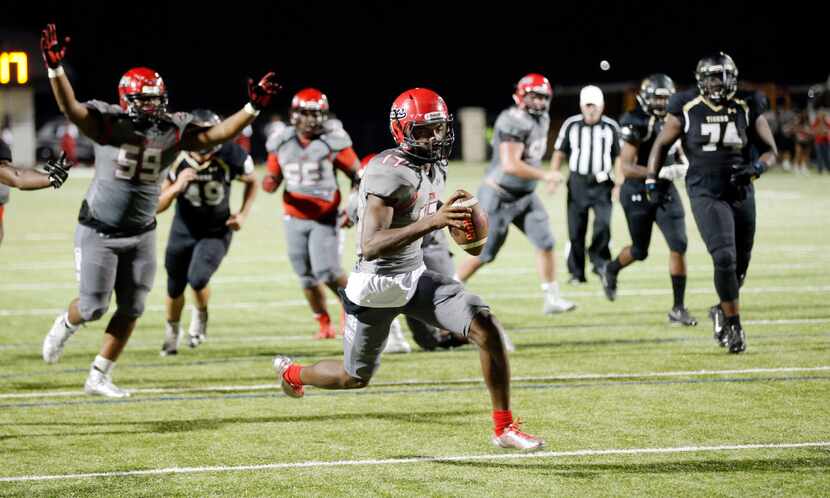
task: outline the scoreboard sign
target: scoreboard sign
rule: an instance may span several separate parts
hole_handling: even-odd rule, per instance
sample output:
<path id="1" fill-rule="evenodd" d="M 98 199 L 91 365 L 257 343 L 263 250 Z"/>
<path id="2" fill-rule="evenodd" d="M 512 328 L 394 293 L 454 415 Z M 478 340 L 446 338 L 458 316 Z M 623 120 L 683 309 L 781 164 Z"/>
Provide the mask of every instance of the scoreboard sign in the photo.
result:
<path id="1" fill-rule="evenodd" d="M 28 57 L 25 52 L 17 51 L 11 52 L 0 52 L 0 87 L 5 86 L 10 86 L 25 85 L 29 80 L 29 74 Z"/>

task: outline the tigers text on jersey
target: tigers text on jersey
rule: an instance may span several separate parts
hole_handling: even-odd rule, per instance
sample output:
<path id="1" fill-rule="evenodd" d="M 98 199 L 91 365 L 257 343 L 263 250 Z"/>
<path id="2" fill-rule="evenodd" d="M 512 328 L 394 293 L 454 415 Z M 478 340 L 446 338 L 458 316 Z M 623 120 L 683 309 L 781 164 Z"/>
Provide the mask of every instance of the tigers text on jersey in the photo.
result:
<path id="1" fill-rule="evenodd" d="M 163 119 L 148 123 L 145 127 L 139 128 L 136 121 L 119 107 L 98 101 L 90 101 L 85 104 L 98 119 L 101 132 L 100 141 L 95 143 L 95 174 L 85 197 L 85 210 L 82 206 L 82 220 L 88 216 L 109 227 L 125 230 L 141 229 L 153 223 L 160 193 L 160 187 L 165 175 L 165 171 L 178 155 L 180 141 L 185 128 L 192 122 L 192 115 L 185 113 L 166 114 Z"/>
<path id="2" fill-rule="evenodd" d="M 494 125 L 493 148 L 493 157 L 487 172 L 487 178 L 494 183 L 514 195 L 519 196 L 531 192 L 535 189 L 537 180 L 517 177 L 504 171 L 500 154 L 500 144 L 504 142 L 512 142 L 524 144 L 521 160 L 534 167 L 541 167 L 542 159 L 547 149 L 547 144 L 550 119 L 547 114 L 540 116 L 533 116 L 525 111 L 514 106 L 503 111 L 498 117 Z"/>
<path id="3" fill-rule="evenodd" d="M 405 227 L 437 211 L 446 180 L 446 163 L 434 163 L 416 164 L 398 149 L 389 149 L 379 154 L 372 159 L 364 171 L 359 190 L 358 204 L 357 249 L 358 260 L 355 268 L 356 272 L 384 275 L 400 274 L 416 270 L 423 264 L 422 239 L 417 239 L 394 254 L 381 256 L 370 261 L 363 258 L 361 244 L 368 194 L 383 198 L 394 210 L 390 229 Z"/>
<path id="4" fill-rule="evenodd" d="M 169 182 L 175 182 L 178 175 L 183 169 L 191 167 L 197 170 L 197 177 L 190 182 L 185 192 L 177 198 L 175 220 L 184 223 L 194 236 L 222 233 L 227 230 L 226 222 L 230 215 L 229 200 L 232 180 L 254 173 L 254 161 L 241 146 L 227 141 L 210 160 L 201 165 L 186 151 L 182 151 L 171 166 L 168 176 Z"/>
<path id="5" fill-rule="evenodd" d="M 299 218 L 308 219 L 318 219 L 335 214 L 340 201 L 340 195 L 335 171 L 335 167 L 351 174 L 351 169 L 358 158 L 351 147 L 352 143 L 348 134 L 336 120 L 328 120 L 324 125 L 324 133 L 310 140 L 301 137 L 293 126 L 286 127 L 272 143 L 274 149 L 269 151 L 268 170 L 270 174 L 277 176 L 281 175 L 284 181 L 284 192 L 283 197 L 285 214 Z"/>
<path id="6" fill-rule="evenodd" d="M 686 177 L 686 181 L 690 194 L 697 192 L 718 196 L 722 193 L 729 182 L 732 165 L 750 162 L 750 145 L 760 141 L 755 130 L 755 122 L 763 112 L 763 99 L 756 94 L 740 92 L 720 105 L 715 105 L 702 97 L 696 89 L 675 94 L 669 101 L 668 112 L 680 120 L 682 128 L 682 145 L 689 162 L 689 167 Z"/>

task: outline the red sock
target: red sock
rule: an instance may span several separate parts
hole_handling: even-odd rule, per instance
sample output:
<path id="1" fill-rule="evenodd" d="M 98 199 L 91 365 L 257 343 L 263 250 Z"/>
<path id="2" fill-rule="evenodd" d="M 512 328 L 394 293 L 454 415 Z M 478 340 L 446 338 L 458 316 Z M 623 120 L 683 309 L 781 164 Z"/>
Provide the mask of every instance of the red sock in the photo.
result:
<path id="1" fill-rule="evenodd" d="M 286 370 L 283 375 L 283 379 L 291 384 L 295 386 L 299 386 L 303 385 L 300 374 L 303 367 L 296 364 L 291 364 Z"/>
<path id="2" fill-rule="evenodd" d="M 494 424 L 494 430 L 497 435 L 501 435 L 504 429 L 510 425 L 513 422 L 512 413 L 510 410 L 493 410 L 492 415 L 493 420 Z"/>
<path id="3" fill-rule="evenodd" d="M 320 314 L 315 314 L 315 320 L 322 324 L 330 324 L 331 321 L 329 316 L 328 313 L 324 313 Z"/>

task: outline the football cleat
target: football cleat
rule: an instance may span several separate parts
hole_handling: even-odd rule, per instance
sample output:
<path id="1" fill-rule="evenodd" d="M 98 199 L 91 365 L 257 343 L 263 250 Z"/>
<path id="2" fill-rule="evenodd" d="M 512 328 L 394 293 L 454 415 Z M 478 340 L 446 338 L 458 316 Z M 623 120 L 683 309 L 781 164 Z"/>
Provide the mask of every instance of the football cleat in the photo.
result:
<path id="1" fill-rule="evenodd" d="M 328 314 L 323 314 L 315 316 L 315 320 L 317 320 L 319 325 L 319 330 L 313 338 L 319 340 L 322 339 L 332 339 L 336 338 L 336 334 L 332 326 L 330 318 Z"/>
<path id="2" fill-rule="evenodd" d="M 177 354 L 178 347 L 183 331 L 180 325 L 173 326 L 168 321 L 165 325 L 165 339 L 160 352 L 160 356 L 169 356 Z"/>
<path id="3" fill-rule="evenodd" d="M 397 319 L 394 319 L 390 326 L 389 333 L 383 353 L 392 354 L 401 354 L 410 353 L 412 349 L 404 337 L 400 324 Z"/>
<path id="4" fill-rule="evenodd" d="M 724 327 L 726 332 L 728 349 L 730 353 L 737 354 L 746 350 L 746 342 L 745 333 L 742 327 L 738 322 Z"/>
<path id="5" fill-rule="evenodd" d="M 42 348 L 42 356 L 45 362 L 52 364 L 58 362 L 63 352 L 64 347 L 68 339 L 77 331 L 77 327 L 73 328 L 68 325 L 65 320 L 65 314 L 61 314 L 55 320 L 50 330 L 44 340 Z"/>
<path id="6" fill-rule="evenodd" d="M 541 438 L 525 433 L 520 430 L 521 420 L 517 420 L 504 429 L 500 435 L 493 433 L 491 437 L 491 442 L 497 447 L 509 449 L 516 449 L 526 451 L 530 451 L 542 448 L 544 446 L 544 442 Z"/>
<path id="7" fill-rule="evenodd" d="M 576 308 L 575 304 L 558 296 L 555 296 L 550 294 L 546 294 L 544 299 L 543 308 L 543 314 L 555 314 L 570 311 Z"/>
<path id="8" fill-rule="evenodd" d="M 110 376 L 92 367 L 84 385 L 84 390 L 86 394 L 103 396 L 113 398 L 123 398 L 131 396 L 128 392 L 114 385 Z"/>
<path id="9" fill-rule="evenodd" d="M 709 309 L 709 317 L 713 323 L 713 338 L 721 347 L 725 347 L 727 344 L 727 333 L 725 327 L 725 317 L 719 304 L 716 304 Z"/>
<path id="10" fill-rule="evenodd" d="M 698 322 L 689 312 L 687 308 L 683 307 L 674 307 L 668 314 L 669 322 L 673 325 L 696 326 Z"/>
<path id="11" fill-rule="evenodd" d="M 274 357 L 273 362 L 273 367 L 277 375 L 277 381 L 283 391 L 288 397 L 299 398 L 304 396 L 304 386 L 302 385 L 297 386 L 289 382 L 284 378 L 284 374 L 288 368 L 294 363 L 289 357 L 279 355 Z"/>
<path id="12" fill-rule="evenodd" d="M 615 301 L 617 293 L 617 274 L 612 272 L 608 271 L 606 266 L 598 269 L 598 272 L 603 289 L 606 296 L 609 301 Z"/>

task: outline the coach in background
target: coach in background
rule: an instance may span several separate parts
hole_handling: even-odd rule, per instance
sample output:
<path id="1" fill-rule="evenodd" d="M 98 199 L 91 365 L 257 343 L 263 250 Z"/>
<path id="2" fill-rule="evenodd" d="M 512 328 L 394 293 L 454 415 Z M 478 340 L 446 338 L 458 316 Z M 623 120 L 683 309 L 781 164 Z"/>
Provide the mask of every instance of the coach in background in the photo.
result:
<path id="1" fill-rule="evenodd" d="M 568 118 L 561 127 L 555 145 L 551 165 L 554 171 L 559 172 L 563 160 L 567 154 L 570 171 L 568 179 L 568 196 L 567 201 L 569 236 L 571 246 L 567 262 L 571 277 L 569 283 L 585 283 L 585 240 L 588 223 L 589 208 L 594 210 L 594 222 L 592 239 L 588 254 L 595 272 L 611 259 L 609 246 L 612 205 L 611 197 L 614 186 L 613 168 L 620 151 L 620 132 L 617 122 L 603 115 L 604 99 L 602 91 L 596 86 L 590 85 L 583 88 L 580 93 L 581 114 Z"/>

